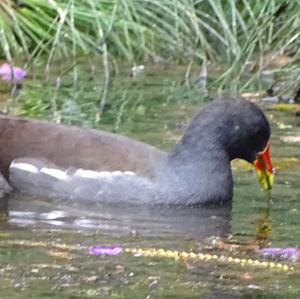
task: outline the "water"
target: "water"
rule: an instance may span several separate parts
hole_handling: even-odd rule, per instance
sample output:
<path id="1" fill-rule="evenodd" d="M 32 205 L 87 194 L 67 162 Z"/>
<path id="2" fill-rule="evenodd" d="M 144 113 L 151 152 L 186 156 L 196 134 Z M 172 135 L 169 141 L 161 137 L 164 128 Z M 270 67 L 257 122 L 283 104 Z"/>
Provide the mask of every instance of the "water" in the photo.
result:
<path id="1" fill-rule="evenodd" d="M 209 299 L 274 298 L 300 298 L 300 261 L 281 261 L 295 267 L 295 271 L 285 271 L 248 265 L 243 266 L 218 260 L 203 261 L 184 259 L 176 260 L 164 257 L 146 257 L 125 253 L 118 256 L 93 256 L 88 254 L 88 248 L 96 244 L 121 246 L 125 248 L 162 248 L 170 250 L 190 251 L 244 258 L 260 259 L 258 254 L 248 249 L 259 243 L 265 246 L 279 247 L 300 246 L 300 207 L 299 196 L 300 151 L 298 143 L 287 143 L 282 140 L 283 136 L 299 136 L 300 130 L 292 110 L 279 110 L 266 105 L 265 110 L 271 120 L 273 132 L 271 153 L 277 172 L 276 182 L 270 196 L 260 190 L 251 166 L 239 161 L 233 163 L 235 186 L 233 207 L 200 209 L 163 207 L 111 206 L 96 204 L 58 205 L 41 199 L 16 196 L 9 198 L 7 211 L 4 201 L 0 226 L 0 278 L 0 298 L 205 298 Z M 145 89 L 138 104 L 129 103 L 119 123 L 111 115 L 104 118 L 104 128 L 121 132 L 163 148 L 170 148 L 178 139 L 187 121 L 199 108 L 199 104 L 192 101 L 177 101 L 171 92 L 168 104 L 161 104 L 153 99 L 170 90 L 170 82 L 165 83 L 159 88 L 147 79 L 147 84 L 137 82 Z M 214 247 L 219 237 L 228 242 L 240 245 L 237 250 L 231 251 Z M 71 122 L 83 124 L 85 117 L 79 117 Z M 24 87 L 24 97 L 28 99 L 29 88 Z M 23 107 L 24 98 L 15 106 Z M 34 80 L 30 83 L 37 86 L 40 81 Z M 147 96 L 151 94 L 152 104 Z M 64 113 L 63 120 L 67 122 Z"/>

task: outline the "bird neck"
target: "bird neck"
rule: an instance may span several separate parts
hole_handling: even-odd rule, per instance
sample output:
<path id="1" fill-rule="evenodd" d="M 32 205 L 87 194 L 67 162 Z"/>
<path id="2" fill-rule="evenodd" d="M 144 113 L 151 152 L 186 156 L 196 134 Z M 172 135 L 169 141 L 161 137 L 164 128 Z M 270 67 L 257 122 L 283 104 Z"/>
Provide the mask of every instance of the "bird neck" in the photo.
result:
<path id="1" fill-rule="evenodd" d="M 178 143 L 173 152 L 169 153 L 167 167 L 168 179 L 171 184 L 175 198 L 188 198 L 183 204 L 194 204 L 198 203 L 209 204 L 220 204 L 231 201 L 233 188 L 232 176 L 229 157 L 222 145 L 210 137 L 198 139 L 193 138 L 194 144 L 185 137 Z"/>

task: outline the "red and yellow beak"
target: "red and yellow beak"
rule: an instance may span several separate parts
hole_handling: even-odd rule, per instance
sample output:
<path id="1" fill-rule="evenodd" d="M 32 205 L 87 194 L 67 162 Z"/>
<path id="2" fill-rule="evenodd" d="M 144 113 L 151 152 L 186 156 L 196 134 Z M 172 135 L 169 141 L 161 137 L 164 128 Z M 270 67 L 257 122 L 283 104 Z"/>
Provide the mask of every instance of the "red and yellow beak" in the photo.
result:
<path id="1" fill-rule="evenodd" d="M 263 151 L 258 153 L 257 158 L 254 162 L 254 165 L 257 171 L 258 179 L 259 182 L 261 186 L 265 189 L 270 190 L 272 187 L 274 180 L 274 170 L 271 163 L 270 154 L 270 142 L 268 142 L 268 143 Z"/>

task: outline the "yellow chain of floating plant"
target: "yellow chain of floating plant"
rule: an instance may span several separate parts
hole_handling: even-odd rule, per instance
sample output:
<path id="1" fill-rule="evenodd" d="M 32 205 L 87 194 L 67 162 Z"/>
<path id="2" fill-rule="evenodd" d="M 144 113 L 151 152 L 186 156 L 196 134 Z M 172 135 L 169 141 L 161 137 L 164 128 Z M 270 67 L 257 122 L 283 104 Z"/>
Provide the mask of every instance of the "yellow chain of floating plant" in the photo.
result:
<path id="1" fill-rule="evenodd" d="M 159 257 L 163 257 L 172 258 L 176 260 L 182 260 L 189 259 L 201 261 L 209 261 L 214 260 L 219 262 L 228 263 L 238 264 L 244 266 L 248 265 L 252 266 L 265 268 L 276 269 L 284 271 L 294 271 L 294 267 L 284 264 L 276 262 L 266 261 L 262 261 L 254 259 L 239 258 L 235 257 L 220 255 L 204 253 L 199 253 L 180 251 L 174 251 L 162 249 L 148 248 L 125 248 L 125 252 L 135 254 L 139 254 L 144 256 Z"/>
<path id="2" fill-rule="evenodd" d="M 242 266 L 251 266 L 265 268 L 275 269 L 285 271 L 295 271 L 294 267 L 281 263 L 269 261 L 261 261 L 256 259 L 252 259 L 240 258 L 229 256 L 212 254 L 204 253 L 197 253 L 191 252 L 179 251 L 151 248 L 124 248 L 124 252 L 133 254 L 137 254 L 145 256 L 154 257 L 161 257 L 172 258 L 176 260 L 184 260 L 189 259 L 197 261 L 213 261 L 213 260 L 224 263 L 238 264 Z M 53 247 L 64 250 L 78 250 L 82 249 L 81 246 L 77 246 L 60 243 L 45 242 L 41 241 L 39 242 L 35 242 L 24 240 L 7 240 L 2 243 L 9 245 L 19 245 L 35 247 Z M 2 244 L 0 240 L 0 247 Z"/>

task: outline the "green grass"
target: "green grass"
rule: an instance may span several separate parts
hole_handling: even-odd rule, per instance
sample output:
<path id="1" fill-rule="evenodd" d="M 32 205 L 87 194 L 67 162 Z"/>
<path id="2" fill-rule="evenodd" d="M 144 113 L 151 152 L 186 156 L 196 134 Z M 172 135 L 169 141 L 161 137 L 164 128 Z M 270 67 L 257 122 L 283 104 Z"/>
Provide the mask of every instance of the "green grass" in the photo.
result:
<path id="1" fill-rule="evenodd" d="M 282 68 L 280 77 L 288 82 L 287 89 L 293 90 L 300 80 L 299 65 L 300 53 L 299 49 L 300 1 L 269 0 L 265 1 L 255 0 L 183 0 L 109 0 L 105 1 L 83 0 L 25 0 L 21 1 L 5 0 L 0 2 L 0 55 L 9 62 L 26 61 L 28 67 L 43 64 L 46 79 L 61 62 L 68 60 L 68 65 L 61 73 L 72 72 L 74 87 L 78 82 L 78 64 L 88 62 L 89 57 L 98 56 L 97 68 L 102 70 L 103 77 L 100 84 L 98 112 L 100 117 L 106 103 L 112 74 L 117 72 L 120 62 L 129 64 L 166 62 L 176 64 L 183 64 L 205 68 L 208 63 L 218 68 L 219 77 L 214 79 L 211 86 L 221 89 L 233 88 L 238 91 L 247 89 L 258 77 L 270 62 L 265 56 L 272 52 L 275 60 L 279 53 L 287 55 L 292 59 Z M 248 80 L 240 82 L 247 72 Z"/>

